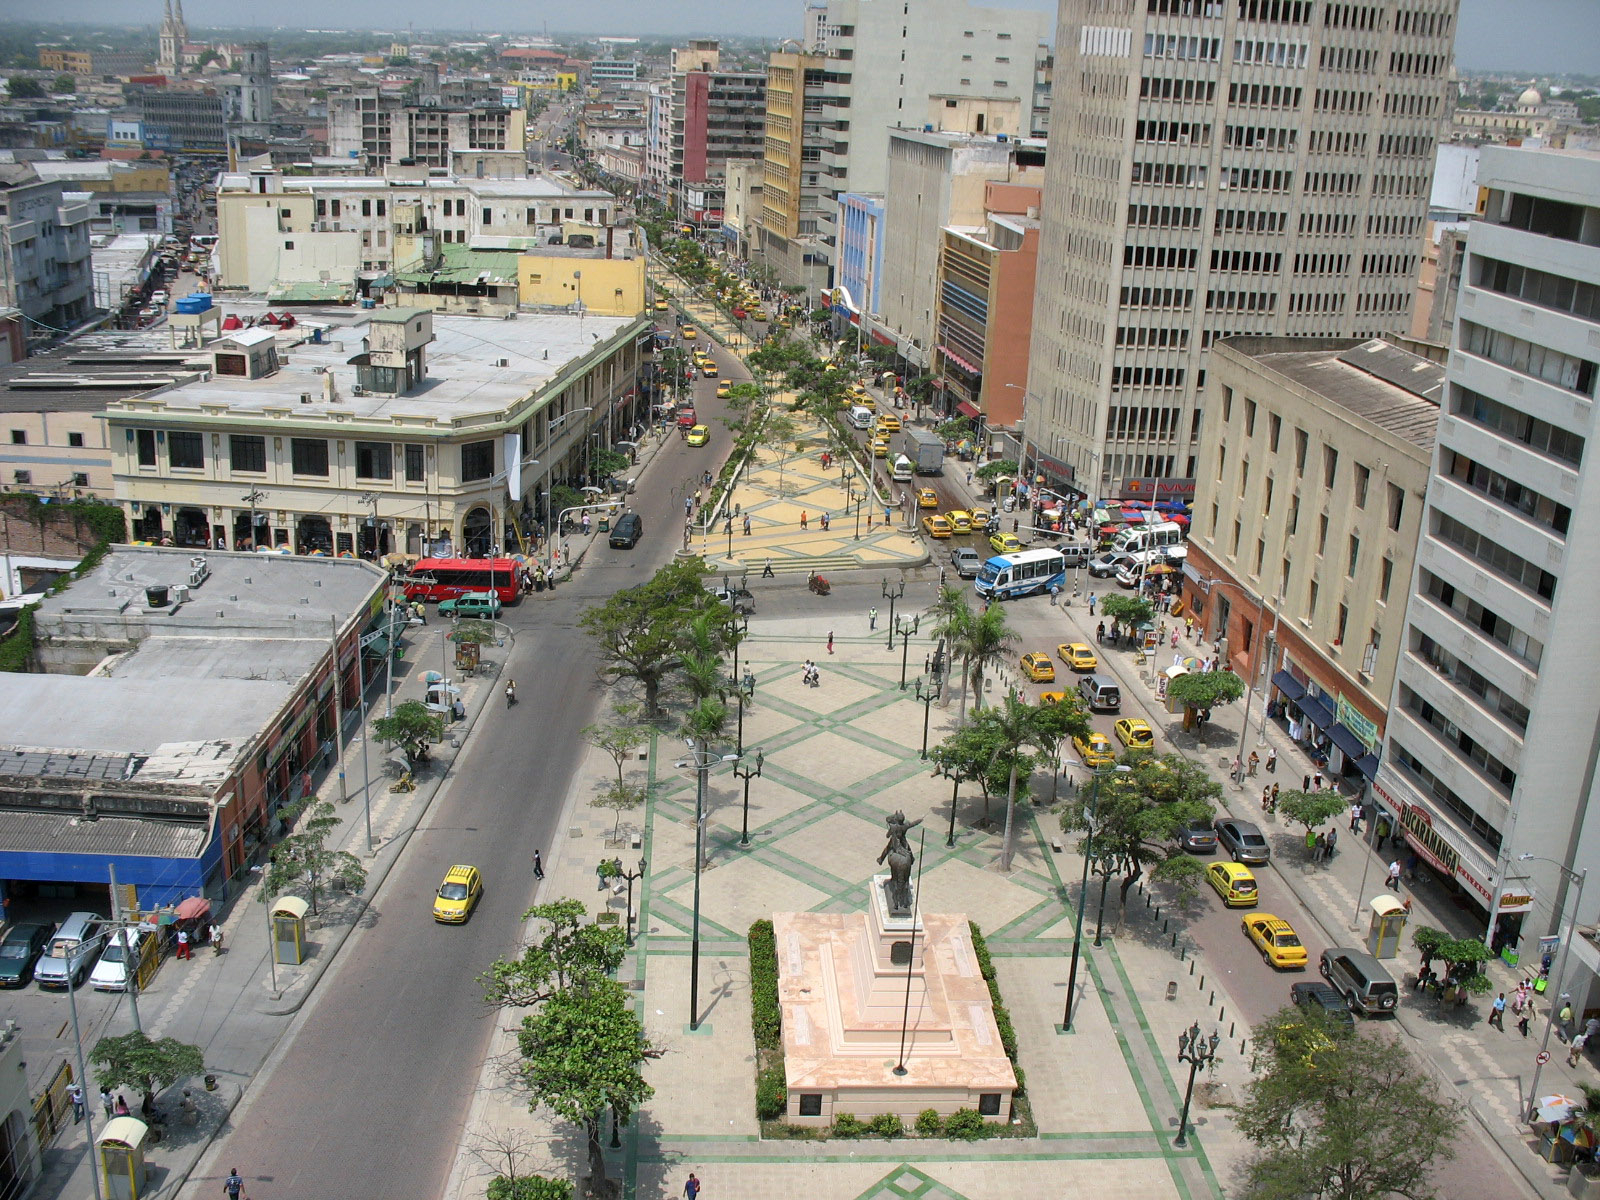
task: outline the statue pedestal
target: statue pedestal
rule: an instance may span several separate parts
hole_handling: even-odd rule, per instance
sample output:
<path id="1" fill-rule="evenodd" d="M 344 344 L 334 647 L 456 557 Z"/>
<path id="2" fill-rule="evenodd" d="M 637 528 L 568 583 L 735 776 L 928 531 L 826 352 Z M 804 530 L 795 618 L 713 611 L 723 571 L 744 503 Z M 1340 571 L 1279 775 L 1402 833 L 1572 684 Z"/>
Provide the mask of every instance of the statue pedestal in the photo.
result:
<path id="1" fill-rule="evenodd" d="M 972 1107 L 995 1121 L 1008 1119 L 1016 1077 L 1001 1045 L 986 984 L 980 973 L 965 914 L 891 915 L 883 886 L 888 875 L 873 877 L 865 911 L 854 913 L 790 913 L 774 915 L 786 1074 L 789 1093 L 788 1121 L 825 1126 L 841 1111 L 866 1119 L 883 1112 L 894 1112 L 909 1126 L 928 1107 L 945 1114 Z M 893 1073 L 903 1048 L 904 1076 Z"/>

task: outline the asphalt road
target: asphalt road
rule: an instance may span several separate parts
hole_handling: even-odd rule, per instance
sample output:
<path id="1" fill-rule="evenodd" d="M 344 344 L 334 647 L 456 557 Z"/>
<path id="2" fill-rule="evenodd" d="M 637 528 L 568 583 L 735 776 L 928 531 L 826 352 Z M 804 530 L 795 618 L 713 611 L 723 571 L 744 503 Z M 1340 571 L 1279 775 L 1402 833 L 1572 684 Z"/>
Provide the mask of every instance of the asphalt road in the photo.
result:
<path id="1" fill-rule="evenodd" d="M 363 921 L 259 1080 L 253 1082 L 220 1149 L 221 1170 L 237 1164 L 255 1200 L 320 1196 L 353 1188 L 370 1196 L 437 1196 L 445 1184 L 496 1016 L 485 1010 L 476 978 L 498 955 L 514 952 L 533 892 L 530 861 L 536 847 L 549 857 L 559 837 L 558 820 L 582 746 L 579 728 L 593 720 L 603 697 L 590 644 L 574 624 L 582 607 L 642 580 L 672 557 L 681 523 L 681 487 L 704 469 L 716 470 L 727 453 L 727 438 L 696 450 L 671 437 L 633 497 L 647 532 L 634 550 L 612 550 L 599 541 L 570 583 L 527 599 L 506 614 L 517 635 L 507 662 L 519 685 L 519 704 L 509 710 L 497 698 L 485 707 L 467 742 L 456 775 L 434 803 L 375 897 Z M 431 919 L 431 898 L 447 867 L 460 861 L 476 865 L 485 873 L 485 898 L 464 926 L 440 926 Z M 708 387 L 702 402 L 713 419 L 722 409 Z"/>

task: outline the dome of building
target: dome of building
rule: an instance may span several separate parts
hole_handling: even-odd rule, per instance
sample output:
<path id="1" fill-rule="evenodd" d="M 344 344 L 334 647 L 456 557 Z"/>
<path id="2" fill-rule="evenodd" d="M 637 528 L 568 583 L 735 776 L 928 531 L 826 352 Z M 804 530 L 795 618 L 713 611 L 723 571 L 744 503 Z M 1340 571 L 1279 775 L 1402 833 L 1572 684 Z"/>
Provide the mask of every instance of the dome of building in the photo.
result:
<path id="1" fill-rule="evenodd" d="M 1537 107 L 1543 104 L 1543 97 L 1535 87 L 1531 86 L 1520 94 L 1517 100 L 1518 107 Z"/>

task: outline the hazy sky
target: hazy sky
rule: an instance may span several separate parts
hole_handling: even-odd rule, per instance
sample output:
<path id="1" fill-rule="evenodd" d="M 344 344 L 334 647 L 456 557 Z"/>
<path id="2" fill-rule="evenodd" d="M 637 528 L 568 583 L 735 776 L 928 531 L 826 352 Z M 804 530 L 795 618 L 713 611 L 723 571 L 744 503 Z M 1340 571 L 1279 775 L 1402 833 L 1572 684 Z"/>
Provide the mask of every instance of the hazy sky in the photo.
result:
<path id="1" fill-rule="evenodd" d="M 280 0 L 265 7 L 256 0 L 187 0 L 186 16 L 191 26 L 263 24 L 267 10 L 272 23 L 312 28 L 338 26 L 394 30 L 413 20 L 420 27 L 434 26 L 447 14 L 452 26 L 489 32 L 539 29 L 545 22 L 553 30 L 573 30 L 576 20 L 596 22 L 585 32 L 651 36 L 729 33 L 797 37 L 805 0 L 697 0 L 693 5 L 672 0 L 609 0 L 589 7 L 551 0 L 456 0 L 442 7 L 434 0 Z M 1599 0 L 1461 0 L 1461 19 L 1457 50 L 1460 66 L 1470 69 L 1518 69 L 1529 73 L 1600 72 Z M 56 0 L 49 8 L 51 18 L 124 23 L 144 16 L 153 23 L 160 20 L 161 0 Z M 1054 0 L 1011 0 L 990 6 L 1054 11 Z"/>

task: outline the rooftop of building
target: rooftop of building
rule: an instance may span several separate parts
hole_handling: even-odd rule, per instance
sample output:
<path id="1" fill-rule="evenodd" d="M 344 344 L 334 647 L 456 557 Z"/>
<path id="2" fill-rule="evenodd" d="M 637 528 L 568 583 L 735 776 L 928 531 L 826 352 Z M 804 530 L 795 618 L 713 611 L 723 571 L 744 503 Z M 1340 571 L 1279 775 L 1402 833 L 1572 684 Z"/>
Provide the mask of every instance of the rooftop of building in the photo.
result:
<path id="1" fill-rule="evenodd" d="M 544 174 L 508 179 L 485 179 L 461 176 L 436 176 L 425 179 L 390 178 L 371 175 L 285 175 L 281 176 L 281 192 L 331 191 L 335 190 L 419 192 L 430 189 L 464 188 L 479 196 L 544 199 L 589 197 L 611 200 L 612 194 L 601 190 L 580 190 L 565 185 L 557 175 Z M 217 177 L 217 192 L 258 194 L 251 185 L 251 175 L 239 172 L 225 172 Z"/>
<path id="2" fill-rule="evenodd" d="M 111 401 L 166 387 L 208 369 L 205 351 L 173 351 L 166 330 L 154 328 L 136 331 L 101 331 L 81 335 L 49 350 L 0 368 L 0 412 L 99 412 Z"/>
<path id="3" fill-rule="evenodd" d="M 1307 388 L 1324 399 L 1419 448 L 1430 451 L 1435 442 L 1439 408 L 1445 382 L 1444 366 L 1381 339 L 1333 339 L 1278 337 L 1234 337 L 1218 344 L 1253 361 L 1259 366 Z"/>

